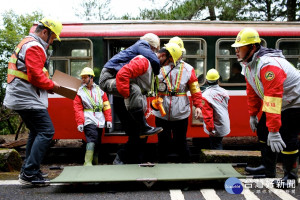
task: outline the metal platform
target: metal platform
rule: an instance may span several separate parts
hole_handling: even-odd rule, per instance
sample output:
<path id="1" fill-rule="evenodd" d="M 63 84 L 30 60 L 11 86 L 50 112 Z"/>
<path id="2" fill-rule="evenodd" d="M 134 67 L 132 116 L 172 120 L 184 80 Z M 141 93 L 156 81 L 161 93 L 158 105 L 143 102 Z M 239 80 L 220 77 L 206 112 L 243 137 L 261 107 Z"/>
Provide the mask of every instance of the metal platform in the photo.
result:
<path id="1" fill-rule="evenodd" d="M 65 167 L 61 174 L 50 182 L 53 183 L 85 183 L 108 182 L 114 182 L 137 181 L 144 182 L 147 186 L 151 186 L 155 181 L 178 181 L 201 180 L 219 180 L 226 179 L 230 177 L 245 178 L 245 177 L 236 171 L 231 164 L 216 164 L 210 163 L 212 164 L 143 164 L 139 165 L 135 164 L 121 165 L 108 165 L 86 166 L 79 166 Z"/>

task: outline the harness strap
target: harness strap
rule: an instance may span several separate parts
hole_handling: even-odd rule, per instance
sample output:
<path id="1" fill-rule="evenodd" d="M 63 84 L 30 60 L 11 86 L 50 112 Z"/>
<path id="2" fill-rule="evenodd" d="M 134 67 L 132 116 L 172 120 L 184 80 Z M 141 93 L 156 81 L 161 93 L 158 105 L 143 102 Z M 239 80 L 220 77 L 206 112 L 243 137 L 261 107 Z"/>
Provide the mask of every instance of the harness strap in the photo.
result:
<path id="1" fill-rule="evenodd" d="M 163 68 L 162 73 L 164 77 L 164 79 L 168 80 L 167 81 L 167 85 L 168 91 L 172 91 L 178 92 L 180 83 L 181 82 L 183 67 L 184 63 L 182 63 L 181 62 L 179 71 L 176 82 L 174 89 L 175 90 L 172 90 L 172 85 L 168 76 L 166 78 L 166 73 L 165 68 Z"/>
<path id="2" fill-rule="evenodd" d="M 93 109 L 84 109 L 84 111 L 100 112 L 102 112 L 103 104 L 102 105 L 102 100 L 99 87 L 97 85 L 96 87 L 97 93 L 99 97 L 99 105 L 97 106 L 94 100 L 91 95 L 88 91 L 86 87 L 83 87 L 83 91 L 87 94 L 87 96 L 89 99 L 93 107 Z"/>
<path id="3" fill-rule="evenodd" d="M 177 97 L 182 96 L 187 96 L 187 94 L 185 93 L 177 93 L 163 92 L 159 92 L 159 95 L 162 96 L 179 96 Z"/>

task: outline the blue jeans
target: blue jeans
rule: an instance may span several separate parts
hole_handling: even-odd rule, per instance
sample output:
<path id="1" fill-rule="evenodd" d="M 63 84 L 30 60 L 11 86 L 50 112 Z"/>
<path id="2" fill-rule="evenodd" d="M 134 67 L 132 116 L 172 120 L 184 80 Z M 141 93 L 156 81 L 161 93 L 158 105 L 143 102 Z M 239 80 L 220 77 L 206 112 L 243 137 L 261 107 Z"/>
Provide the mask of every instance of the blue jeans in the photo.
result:
<path id="1" fill-rule="evenodd" d="M 52 122 L 48 113 L 47 109 L 29 109 L 27 110 L 16 110 L 19 114 L 29 130 L 30 130 L 28 139 L 26 147 L 26 154 L 22 169 L 27 175 L 37 175 L 40 169 L 40 165 L 48 149 L 54 134 L 54 128 Z"/>

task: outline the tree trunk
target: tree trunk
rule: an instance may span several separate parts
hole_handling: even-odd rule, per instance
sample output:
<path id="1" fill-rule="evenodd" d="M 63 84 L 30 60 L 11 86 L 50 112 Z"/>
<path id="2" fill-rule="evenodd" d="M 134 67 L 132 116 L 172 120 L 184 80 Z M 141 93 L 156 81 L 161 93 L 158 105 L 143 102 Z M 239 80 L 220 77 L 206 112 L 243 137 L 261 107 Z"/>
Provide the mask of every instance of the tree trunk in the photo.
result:
<path id="1" fill-rule="evenodd" d="M 216 17 L 214 5 L 210 4 L 209 3 L 208 7 L 210 15 L 210 20 L 216 20 Z"/>
<path id="2" fill-rule="evenodd" d="M 287 21 L 296 21 L 296 0 L 287 0 Z"/>

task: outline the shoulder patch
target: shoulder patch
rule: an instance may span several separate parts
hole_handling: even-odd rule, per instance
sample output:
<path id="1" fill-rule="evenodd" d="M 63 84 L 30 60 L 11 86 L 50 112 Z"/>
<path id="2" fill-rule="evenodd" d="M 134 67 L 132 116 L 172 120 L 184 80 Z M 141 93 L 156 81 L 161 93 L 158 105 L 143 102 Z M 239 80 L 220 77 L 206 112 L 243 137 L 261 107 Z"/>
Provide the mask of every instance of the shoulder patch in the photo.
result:
<path id="1" fill-rule="evenodd" d="M 269 81 L 273 80 L 275 77 L 275 76 L 274 72 L 270 71 L 267 71 L 265 74 L 265 79 Z"/>
<path id="2" fill-rule="evenodd" d="M 202 98 L 202 102 L 201 102 L 204 107 L 205 103 L 205 102 Z"/>

